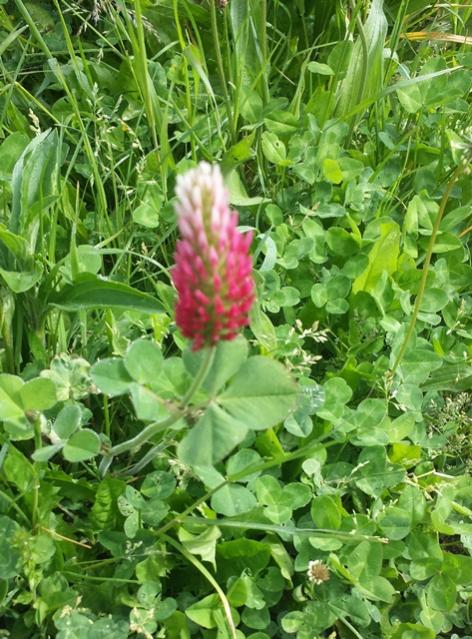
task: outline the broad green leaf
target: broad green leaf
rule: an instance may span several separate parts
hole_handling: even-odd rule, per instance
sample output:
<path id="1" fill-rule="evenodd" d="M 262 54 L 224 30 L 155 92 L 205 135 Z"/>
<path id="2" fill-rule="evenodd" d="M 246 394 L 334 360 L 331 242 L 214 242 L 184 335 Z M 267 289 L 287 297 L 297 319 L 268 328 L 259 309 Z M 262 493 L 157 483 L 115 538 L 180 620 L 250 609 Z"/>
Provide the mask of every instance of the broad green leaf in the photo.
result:
<path id="1" fill-rule="evenodd" d="M 366 626 L 370 623 L 371 617 L 369 607 L 363 599 L 356 595 L 350 596 L 344 595 L 344 596 L 331 601 L 327 602 L 330 609 L 339 617 L 348 618 L 353 622 L 362 626 Z"/>
<path id="2" fill-rule="evenodd" d="M 57 393 L 58 401 L 66 401 L 70 399 L 78 400 L 87 396 L 92 390 L 92 382 L 89 375 L 90 365 L 87 361 L 80 357 L 72 357 L 66 354 L 62 354 L 54 357 L 50 364 L 50 368 L 42 371 L 40 376 L 51 380 L 55 384 Z"/>
<path id="3" fill-rule="evenodd" d="M 245 437 L 247 433 L 247 426 L 244 420 L 234 419 L 215 404 L 211 404 L 197 424 L 190 429 L 178 446 L 178 457 L 185 464 L 192 466 L 211 466 L 219 462 L 233 450 Z"/>
<path id="4" fill-rule="evenodd" d="M 114 530 L 118 519 L 120 516 L 117 505 L 117 499 L 123 493 L 125 486 L 124 481 L 110 477 L 105 477 L 98 485 L 95 495 L 95 499 L 90 512 L 90 518 L 95 530 Z"/>
<path id="5" fill-rule="evenodd" d="M 34 461 L 41 462 L 45 462 L 52 458 L 56 453 L 62 449 L 62 443 L 58 444 L 55 444 L 42 447 L 35 450 L 31 456 Z"/>
<path id="6" fill-rule="evenodd" d="M 163 307 L 157 299 L 148 294 L 137 290 L 125 284 L 100 278 L 91 274 L 80 274 L 74 283 L 65 286 L 48 300 L 51 305 L 70 312 L 100 308 L 113 308 L 125 310 L 131 310 L 147 314 L 156 314 L 163 311 Z"/>
<path id="7" fill-rule="evenodd" d="M 216 627 L 216 623 L 213 614 L 220 607 L 221 603 L 217 594 L 211 594 L 199 601 L 186 608 L 185 613 L 195 624 L 204 628 L 211 629 Z"/>
<path id="8" fill-rule="evenodd" d="M 80 407 L 76 404 L 64 406 L 58 414 L 53 424 L 53 430 L 60 439 L 67 440 L 79 427 L 81 423 L 82 413 Z"/>
<path id="9" fill-rule="evenodd" d="M 96 432 L 89 429 L 82 429 L 73 434 L 64 447 L 63 451 L 64 457 L 67 461 L 74 462 L 84 461 L 92 458 L 98 454 L 100 450 L 100 439 Z"/>
<path id="10" fill-rule="evenodd" d="M 64 265 L 61 269 L 61 272 L 66 275 L 68 279 L 71 279 L 78 274 L 73 272 L 72 267 L 73 258 L 76 259 L 76 269 L 78 273 L 87 273 L 95 275 L 99 272 L 102 266 L 102 256 L 100 250 L 94 246 L 86 244 L 75 247 L 75 252 L 71 251 L 66 257 Z"/>
<path id="11" fill-rule="evenodd" d="M 426 589 L 426 599 L 430 607 L 436 610 L 445 611 L 451 610 L 454 606 L 456 599 L 456 584 L 451 576 L 440 574 L 434 576 L 429 583 Z"/>
<path id="12" fill-rule="evenodd" d="M 142 521 L 152 526 L 158 526 L 168 513 L 170 508 L 168 504 L 156 498 L 150 500 L 146 500 L 140 509 L 140 513 Z"/>
<path id="13" fill-rule="evenodd" d="M 248 598 L 248 577 L 244 575 L 245 576 L 238 577 L 232 584 L 227 594 L 228 600 L 232 606 L 237 607 L 244 606 Z"/>
<path id="14" fill-rule="evenodd" d="M 328 299 L 328 291 L 326 286 L 322 283 L 315 283 L 311 289 L 311 298 L 313 302 L 318 308 L 322 308 L 327 303 Z"/>
<path id="15" fill-rule="evenodd" d="M 413 85 L 396 88 L 396 92 L 399 102 L 408 113 L 411 114 L 417 113 L 424 105 L 424 98 L 420 86 L 417 84 L 411 84 Z"/>
<path id="16" fill-rule="evenodd" d="M 167 597 L 163 599 L 158 599 L 154 604 L 154 616 L 157 621 L 161 622 L 167 619 L 176 611 L 177 605 L 176 600 L 172 597 Z"/>
<path id="17" fill-rule="evenodd" d="M 140 339 L 132 343 L 126 353 L 124 360 L 124 364 L 130 376 L 137 382 L 152 387 L 154 379 L 161 373 L 163 362 L 163 358 L 161 350 L 155 343 L 144 339 Z"/>
<path id="18" fill-rule="evenodd" d="M 463 245 L 462 241 L 455 233 L 444 232 L 439 234 L 434 245 L 433 249 L 433 253 L 445 253 L 457 250 L 462 249 Z"/>
<path id="19" fill-rule="evenodd" d="M 172 473 L 165 471 L 156 471 L 147 474 L 142 484 L 140 491 L 143 496 L 153 499 L 166 499 L 172 495 L 176 486 L 176 479 Z"/>
<path id="20" fill-rule="evenodd" d="M 270 562 L 271 556 L 270 545 L 263 542 L 245 538 L 241 538 L 222 542 L 217 545 L 217 562 L 219 574 L 225 580 L 232 576 L 241 574 L 244 571 L 248 571 L 255 576 L 264 570 Z"/>
<path id="21" fill-rule="evenodd" d="M 166 630 L 166 636 L 169 639 L 190 639 L 190 635 L 189 624 L 183 612 L 177 611 L 164 621 L 164 623 Z"/>
<path id="22" fill-rule="evenodd" d="M 337 160 L 335 159 L 326 158 L 323 162 L 323 173 L 326 180 L 334 184 L 340 184 L 343 180 L 343 174 L 341 169 Z"/>
<path id="23" fill-rule="evenodd" d="M 297 636 L 308 639 L 318 635 L 332 626 L 337 619 L 337 612 L 335 612 L 328 607 L 325 601 L 309 601 L 304 608 L 303 612 L 299 611 L 293 611 L 284 616 L 282 620 L 282 626 L 284 630 L 291 633 L 299 631 Z"/>
<path id="24" fill-rule="evenodd" d="M 262 204 L 269 201 L 269 199 L 261 196 L 249 196 L 245 187 L 240 177 L 237 169 L 231 169 L 225 176 L 225 182 L 230 194 L 230 203 L 235 206 L 254 206 Z"/>
<path id="25" fill-rule="evenodd" d="M 31 559 L 37 564 L 47 563 L 54 555 L 56 551 L 56 547 L 54 541 L 48 534 L 40 533 L 31 538 L 28 545 Z"/>
<path id="26" fill-rule="evenodd" d="M 228 5 L 228 20 L 234 40 L 234 56 L 235 74 L 240 80 L 240 104 L 236 104 L 234 108 L 240 108 L 245 113 L 244 102 L 248 96 L 257 95 L 262 109 L 262 101 L 260 97 L 263 85 L 266 81 L 265 61 L 260 48 L 260 34 L 265 32 L 264 14 L 260 5 L 256 0 L 236 0 Z"/>
<path id="27" fill-rule="evenodd" d="M 0 386 L 0 419 L 14 422 L 20 420 L 24 417 L 24 411 L 16 402 L 12 400 L 9 394 Z"/>
<path id="28" fill-rule="evenodd" d="M 368 578 L 379 575 L 381 571 L 383 558 L 382 547 L 380 544 L 367 541 L 363 541 L 347 554 L 347 565 L 351 573 L 362 582 L 362 577 Z"/>
<path id="29" fill-rule="evenodd" d="M 208 527 L 198 534 L 193 534 L 181 526 L 178 531 L 178 537 L 183 546 L 190 552 L 201 557 L 205 561 L 211 562 L 216 570 L 215 556 L 217 540 L 221 537 L 221 531 L 216 527 Z"/>
<path id="30" fill-rule="evenodd" d="M 249 429 L 260 430 L 268 428 L 282 421 L 295 406 L 297 393 L 297 387 L 283 366 L 277 362 L 266 357 L 256 356 L 246 361 L 241 367 L 226 390 L 217 398 L 218 403 L 239 422 Z"/>
<path id="31" fill-rule="evenodd" d="M 311 505 L 311 516 L 317 528 L 335 529 L 339 529 L 341 525 L 343 514 L 343 510 L 339 498 L 334 495 L 318 495 L 313 498 Z"/>
<path id="32" fill-rule="evenodd" d="M 393 470 L 388 466 L 386 452 L 384 446 L 372 446 L 363 450 L 360 454 L 358 460 L 358 469 L 355 475 L 355 484 L 365 493 L 372 496 L 379 496 L 385 488 L 394 486 L 402 481 L 405 475 L 404 469 Z M 399 522 L 403 522 L 405 526 L 410 526 L 410 520 L 406 513 L 404 518 L 399 517 Z M 392 537 L 392 539 L 399 539 L 403 537 Z M 392 522 L 392 526 L 395 527 L 395 522 Z M 404 533 L 404 527 L 400 530 Z M 387 526 L 390 522 L 387 519 Z M 408 520 L 406 523 L 405 518 Z"/>
<path id="33" fill-rule="evenodd" d="M 294 510 L 301 508 L 309 503 L 312 498 L 312 491 L 309 486 L 298 482 L 291 482 L 283 485 L 282 493 L 283 501 L 287 504 Z"/>
<path id="34" fill-rule="evenodd" d="M 312 73 L 328 76 L 334 75 L 334 71 L 329 65 L 314 61 L 310 61 L 307 66 L 307 70 Z"/>
<path id="35" fill-rule="evenodd" d="M 169 411 L 161 398 L 153 392 L 144 386 L 135 383 L 131 383 L 129 389 L 131 392 L 131 397 L 137 418 L 144 421 L 160 421 L 169 415 Z"/>
<path id="36" fill-rule="evenodd" d="M 101 392 L 112 397 L 118 395 L 128 392 L 133 382 L 126 368 L 122 359 L 118 358 L 112 358 L 99 361 L 91 367 L 90 373 L 93 381 Z"/>
<path id="37" fill-rule="evenodd" d="M 133 210 L 132 215 L 133 220 L 135 223 L 147 228 L 156 228 L 159 224 L 160 203 L 156 202 L 156 198 L 152 195 L 147 193 L 146 194 L 142 202 Z"/>
<path id="38" fill-rule="evenodd" d="M 157 629 L 157 625 L 155 615 L 150 613 L 146 608 L 137 607 L 133 607 L 130 612 L 129 617 L 130 626 L 141 629 L 144 635 L 149 637 L 153 635 Z M 134 535 L 129 537 L 134 538 Z"/>
<path id="39" fill-rule="evenodd" d="M 359 249 L 359 243 L 353 233 L 350 233 L 343 228 L 334 226 L 331 226 L 326 233 L 326 242 L 331 252 L 339 256 L 354 255 Z"/>
<path id="40" fill-rule="evenodd" d="M 345 380 L 340 377 L 332 377 L 323 384 L 323 388 L 325 396 L 324 402 L 320 409 L 316 410 L 316 414 L 323 419 L 334 421 L 341 417 L 344 411 L 344 405 L 349 401 L 352 396 L 352 390 Z"/>
<path id="41" fill-rule="evenodd" d="M 92 620 L 88 617 L 70 608 L 65 612 L 67 613 L 55 619 L 55 625 L 58 631 L 57 635 L 57 639 L 89 639 L 89 631 L 93 624 Z"/>
<path id="42" fill-rule="evenodd" d="M 348 420 L 356 429 L 355 437 L 367 437 L 371 436 L 372 442 L 368 439 L 362 445 L 374 445 L 377 443 L 376 430 L 381 427 L 387 416 L 387 403 L 384 399 L 364 399 L 356 409 L 349 414 Z M 388 443 L 388 436 L 386 432 L 381 431 L 380 443 Z"/>
<path id="43" fill-rule="evenodd" d="M 390 461 L 395 464 L 401 464 L 407 468 L 415 465 L 422 459 L 422 450 L 420 446 L 399 442 L 401 443 L 394 443 L 391 448 L 389 455 Z"/>
<path id="44" fill-rule="evenodd" d="M 399 374 L 404 381 L 419 385 L 426 381 L 432 372 L 442 367 L 443 362 L 440 356 L 428 345 L 420 345 L 415 348 L 409 349 L 405 355 L 399 368 Z"/>
<path id="45" fill-rule="evenodd" d="M 99 619 L 93 623 L 88 632 L 87 639 L 108 639 L 112 637 L 115 639 L 126 639 L 129 635 L 129 625 L 128 621 L 121 619 L 114 619 L 110 614 L 107 617 Z"/>
<path id="46" fill-rule="evenodd" d="M 244 448 L 229 458 L 226 467 L 228 476 L 236 475 L 261 461 L 261 458 L 258 452 L 249 448 Z M 237 480 L 243 482 L 247 482 L 256 478 L 259 472 L 256 472 Z"/>
<path id="47" fill-rule="evenodd" d="M 220 341 L 216 347 L 214 359 L 210 369 L 203 383 L 203 387 L 210 395 L 214 396 L 235 373 L 236 373 L 247 358 L 248 352 L 248 346 L 247 341 L 240 336 L 232 341 Z M 192 376 L 196 375 L 207 352 L 203 349 L 195 352 L 189 350 L 185 351 L 183 355 L 184 363 L 186 368 Z"/>
<path id="48" fill-rule="evenodd" d="M 140 584 L 157 587 L 157 578 L 161 576 L 165 573 L 166 569 L 159 561 L 159 555 L 155 554 L 148 557 L 136 565 L 136 576 Z"/>
<path id="49" fill-rule="evenodd" d="M 211 507 L 218 513 L 229 517 L 241 514 L 252 510 L 257 504 L 254 494 L 245 487 L 238 484 L 228 484 L 214 493 L 211 500 Z"/>
<path id="50" fill-rule="evenodd" d="M 15 545 L 15 537 L 20 529 L 17 523 L 5 515 L 0 515 L 0 574 L 2 579 L 10 579 L 14 577 L 18 574 L 18 567 L 20 560 L 20 554 Z"/>
<path id="51" fill-rule="evenodd" d="M 56 388 L 54 383 L 50 380 L 44 377 L 40 377 L 31 380 L 25 383 L 20 390 L 19 394 L 24 411 L 42 410 L 46 410 L 53 407 L 57 403 Z"/>
<path id="52" fill-rule="evenodd" d="M 22 153 L 30 140 L 30 138 L 22 132 L 16 131 L 3 140 L 0 146 L 0 180 L 4 180 L 9 179 L 15 163 Z"/>
<path id="53" fill-rule="evenodd" d="M 2 472 L 5 474 L 7 481 L 17 488 L 22 493 L 28 493 L 33 490 L 37 476 L 36 472 L 32 464 L 23 453 L 14 446 L 9 446 L 6 457 L 3 460 Z"/>
<path id="54" fill-rule="evenodd" d="M 420 488 L 416 486 L 406 485 L 403 490 L 398 503 L 401 508 L 410 514 L 411 521 L 413 526 L 420 524 L 423 520 L 427 511 L 425 498 Z"/>
<path id="55" fill-rule="evenodd" d="M 297 132 L 299 125 L 299 119 L 290 112 L 275 110 L 270 112 L 269 116 L 264 118 L 264 124 L 267 130 L 279 136 L 283 136 L 292 135 Z"/>
<path id="56" fill-rule="evenodd" d="M 270 613 L 267 607 L 259 609 L 253 609 L 246 607 L 243 611 L 242 616 L 242 620 L 245 625 L 252 629 L 259 630 L 267 628 L 270 622 Z"/>
<path id="57" fill-rule="evenodd" d="M 36 228 L 39 223 L 38 206 L 43 209 L 52 202 L 48 198 L 54 194 L 57 182 L 55 178 L 59 166 L 61 150 L 57 130 L 46 129 L 31 140 L 15 164 L 12 175 L 12 208 L 9 227 L 13 233 L 24 234 Z M 32 242 L 37 234 L 36 230 L 30 236 Z M 34 253 L 36 245 L 30 245 L 30 252 Z"/>
<path id="58" fill-rule="evenodd" d="M 285 144 L 278 138 L 276 134 L 267 131 L 262 134 L 262 150 L 267 160 L 276 165 L 284 165 L 287 156 Z"/>
<path id="59" fill-rule="evenodd" d="M 447 293 L 443 289 L 435 288 L 426 288 L 424 295 L 421 302 L 420 310 L 423 311 L 433 313 L 437 312 L 441 310 L 446 306 L 449 301 L 449 297 Z"/>
<path id="60" fill-rule="evenodd" d="M 252 133 L 244 137 L 226 151 L 221 162 L 222 172 L 225 174 L 240 164 L 250 159 L 254 156 L 255 152 L 253 149 L 253 145 L 255 136 L 255 130 Z"/>
<path id="61" fill-rule="evenodd" d="M 277 337 L 274 326 L 267 314 L 263 312 L 258 304 L 255 303 L 250 313 L 250 326 L 251 330 L 262 347 L 269 353 L 275 350 L 277 346 Z"/>
<path id="62" fill-rule="evenodd" d="M 437 636 L 435 632 L 431 629 L 424 626 L 420 624 L 412 623 L 402 623 L 398 626 L 397 626 L 393 635 L 391 635 L 391 639 L 433 639 Z"/>
<path id="63" fill-rule="evenodd" d="M 15 293 L 22 293 L 27 291 L 33 287 L 41 278 L 43 271 L 41 264 L 37 263 L 33 265 L 33 270 L 26 269 L 22 271 L 13 271 L 0 268 L 0 273 L 8 287 Z"/>
<path id="64" fill-rule="evenodd" d="M 301 611 L 294 611 L 288 613 L 282 618 L 281 623 L 282 627 L 284 631 L 291 634 L 296 632 L 302 627 L 305 617 L 304 613 Z"/>
<path id="65" fill-rule="evenodd" d="M 435 560 L 439 566 L 443 563 L 443 553 L 439 544 L 438 539 L 436 534 L 415 530 L 408 536 L 408 555 L 414 560 L 419 561 L 428 559 Z"/>
<path id="66" fill-rule="evenodd" d="M 369 14 L 363 26 L 362 36 L 358 35 L 348 58 L 348 63 L 345 75 L 337 87 L 336 96 L 336 117 L 348 116 L 362 101 L 370 101 L 378 98 L 383 87 L 384 75 L 383 67 L 385 40 L 387 33 L 388 25 L 383 9 L 383 0 L 373 0 L 370 6 Z"/>
<path id="67" fill-rule="evenodd" d="M 379 519 L 379 525 L 382 531 L 389 539 L 396 540 L 404 539 L 410 532 L 412 523 L 410 514 L 400 507 L 390 506 L 385 510 L 385 514 Z"/>
<path id="68" fill-rule="evenodd" d="M 282 524 L 286 523 L 290 520 L 292 513 L 292 508 L 291 504 L 284 500 L 281 487 L 277 479 L 270 475 L 264 475 L 257 478 L 255 484 L 255 488 L 258 502 L 264 505 L 264 514 L 268 519 L 276 524 Z"/>
<path id="69" fill-rule="evenodd" d="M 374 244 L 369 254 L 369 264 L 365 271 L 355 279 L 352 288 L 353 294 L 361 291 L 372 292 L 380 278 L 384 273 L 393 274 L 397 269 L 397 264 L 400 247 L 400 238 L 401 234 L 398 224 L 392 221 L 380 224 L 380 237 Z"/>
<path id="70" fill-rule="evenodd" d="M 376 601 L 382 601 L 387 603 L 391 603 L 395 594 L 395 589 L 391 583 L 385 578 L 381 576 L 362 576 L 359 582 L 359 590 L 369 599 Z"/>
<path id="71" fill-rule="evenodd" d="M 2 224 L 0 224 L 0 241 L 9 252 L 19 260 L 25 260 L 28 256 L 28 243 L 24 238 L 10 231 Z M 0 167 L 1 165 L 1 158 L 0 160 Z"/>

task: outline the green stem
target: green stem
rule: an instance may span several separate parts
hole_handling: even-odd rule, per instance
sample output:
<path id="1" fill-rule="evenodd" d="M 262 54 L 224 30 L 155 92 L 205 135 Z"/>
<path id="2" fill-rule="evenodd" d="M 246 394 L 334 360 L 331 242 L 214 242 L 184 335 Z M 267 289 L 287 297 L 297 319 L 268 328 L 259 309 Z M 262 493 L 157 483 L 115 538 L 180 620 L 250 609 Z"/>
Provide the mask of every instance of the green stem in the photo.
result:
<path id="1" fill-rule="evenodd" d="M 80 580 L 84 580 L 88 581 L 99 582 L 108 581 L 123 584 L 139 584 L 138 580 L 127 579 L 112 577 L 102 577 L 104 576 L 97 577 L 88 575 L 84 573 L 77 573 L 72 571 L 62 570 L 63 574 L 69 575 L 70 577 L 74 577 Z"/>
<path id="2" fill-rule="evenodd" d="M 268 80 L 269 71 L 268 68 L 268 58 L 267 53 L 268 49 L 267 40 L 267 0 L 261 0 L 261 27 L 260 38 L 262 53 L 263 72 L 262 76 L 263 82 L 263 98 L 265 106 L 270 100 L 270 94 Z"/>
<path id="3" fill-rule="evenodd" d="M 260 472 L 267 470 L 276 466 L 280 466 L 284 463 L 298 459 L 302 457 L 312 455 L 322 442 L 329 435 L 327 434 L 321 438 L 305 446 L 283 456 L 278 456 L 267 461 L 258 462 L 247 467 L 237 473 L 230 475 L 222 482 L 216 486 L 210 489 L 194 502 L 180 513 L 176 514 L 173 518 L 166 523 L 157 530 L 157 535 L 163 534 L 178 524 L 179 524 L 199 506 L 211 498 L 213 494 L 225 486 L 238 481 L 256 472 Z M 325 447 L 339 444 L 335 440 L 332 442 L 328 442 Z"/>
<path id="4" fill-rule="evenodd" d="M 188 115 L 188 119 L 191 127 L 193 126 L 194 116 L 194 111 L 192 107 L 192 99 L 187 59 L 185 57 L 184 53 L 187 47 L 182 28 L 179 13 L 179 5 L 178 0 L 172 0 L 173 10 L 178 39 L 182 53 L 183 70 L 185 89 L 185 101 Z M 194 135 L 191 138 L 192 156 L 196 157 Z"/>
<path id="5" fill-rule="evenodd" d="M 341 616 L 340 615 L 339 621 L 343 624 L 352 632 L 357 639 L 364 639 L 363 637 L 357 630 L 345 617 Z"/>
<path id="6" fill-rule="evenodd" d="M 9 506 L 14 509 L 18 516 L 22 519 L 25 524 L 29 527 L 31 523 L 29 518 L 27 516 L 21 509 L 16 502 L 16 500 L 7 493 L 0 489 L 0 497 L 8 502 Z"/>
<path id="7" fill-rule="evenodd" d="M 204 358 L 196 375 L 193 382 L 187 392 L 182 399 L 181 405 L 184 409 L 188 405 L 195 393 L 199 390 L 207 375 L 213 363 L 216 351 L 216 347 L 210 347 L 206 349 Z"/>
<path id="8" fill-rule="evenodd" d="M 156 434 L 165 429 L 177 421 L 181 416 L 180 412 L 177 414 L 172 414 L 166 419 L 160 422 L 155 422 L 150 424 L 141 431 L 134 437 L 112 447 L 109 452 L 108 456 L 113 457 L 121 454 L 125 452 L 134 450 L 140 447 Z"/>
<path id="9" fill-rule="evenodd" d="M 439 209 L 433 227 L 431 236 L 422 271 L 422 275 L 411 318 L 408 328 L 402 343 L 391 372 L 392 376 L 398 368 L 406 352 L 410 340 L 413 334 L 421 305 L 425 292 L 427 279 L 433 251 L 438 231 L 452 190 L 460 176 L 465 168 L 465 164 L 460 164 L 455 170 L 448 183 L 442 198 Z"/>
<path id="10" fill-rule="evenodd" d="M 302 528 L 269 524 L 265 522 L 247 521 L 233 519 L 229 520 L 225 519 L 209 519 L 204 517 L 194 516 L 187 516 L 184 521 L 204 524 L 207 526 L 215 526 L 219 527 L 262 531 L 268 533 L 281 533 L 289 535 L 308 536 L 313 537 L 324 538 L 328 537 L 344 540 L 364 540 L 384 544 L 388 543 L 387 539 L 374 535 L 352 534 L 353 531 L 347 532 L 342 532 L 337 530 L 329 529 Z M 459 514 L 465 514 L 464 509 Z"/>
<path id="11" fill-rule="evenodd" d="M 33 462 L 34 480 L 32 508 L 32 527 L 36 528 L 39 517 L 39 501 L 41 484 L 40 479 L 40 468 L 45 465 L 38 462 Z M 41 448 L 42 444 L 40 420 L 37 417 L 34 421 L 34 433 L 35 449 L 37 450 Z"/>
<path id="12" fill-rule="evenodd" d="M 209 0 L 211 20 L 211 25 L 214 43 L 217 66 L 222 86 L 230 131 L 233 144 L 236 144 L 236 138 L 235 123 L 232 111 L 232 103 L 228 92 L 224 68 L 221 52 L 217 21 L 217 12 L 215 0 Z"/>
<path id="13" fill-rule="evenodd" d="M 157 161 L 161 169 L 161 176 L 164 186 L 165 180 L 162 171 L 162 165 L 156 127 L 156 115 L 150 89 L 150 81 L 147 62 L 147 54 L 142 15 L 141 1 L 137 0 L 135 4 L 136 28 L 138 44 L 139 45 L 136 52 L 139 63 L 140 81 L 141 88 L 143 95 L 148 122 L 156 155 Z"/>
<path id="14" fill-rule="evenodd" d="M 0 313 L 0 330 L 4 345 L 7 372 L 15 373 L 14 337 L 12 327 L 15 310 L 15 301 L 12 292 L 5 288 L 0 291 L 1 312 Z"/>
<path id="15" fill-rule="evenodd" d="M 236 627 L 234 622 L 230 605 L 227 597 L 216 580 L 206 567 L 182 545 L 171 537 L 167 535 L 163 535 L 164 540 L 178 551 L 186 560 L 197 568 L 197 569 L 213 587 L 220 598 L 230 630 L 232 639 L 237 639 Z"/>
<path id="16" fill-rule="evenodd" d="M 104 404 L 103 406 L 104 410 L 105 430 L 105 434 L 109 439 L 110 437 L 111 431 L 110 422 L 109 405 L 108 396 L 104 394 Z"/>
<path id="17" fill-rule="evenodd" d="M 163 440 L 158 444 L 150 449 L 138 462 L 129 468 L 124 470 L 122 474 L 128 475 L 128 476 L 137 474 L 144 468 L 161 452 L 169 445 L 169 441 Z"/>
<path id="18" fill-rule="evenodd" d="M 112 447 L 102 461 L 101 468 L 105 469 L 109 467 L 112 458 L 128 451 L 138 449 L 155 435 L 164 430 L 176 422 L 182 417 L 184 409 L 187 407 L 195 393 L 197 392 L 204 381 L 210 369 L 214 359 L 216 348 L 212 347 L 207 349 L 199 369 L 189 389 L 182 399 L 179 410 L 160 422 L 155 422 L 150 424 L 141 431 L 134 437 Z"/>

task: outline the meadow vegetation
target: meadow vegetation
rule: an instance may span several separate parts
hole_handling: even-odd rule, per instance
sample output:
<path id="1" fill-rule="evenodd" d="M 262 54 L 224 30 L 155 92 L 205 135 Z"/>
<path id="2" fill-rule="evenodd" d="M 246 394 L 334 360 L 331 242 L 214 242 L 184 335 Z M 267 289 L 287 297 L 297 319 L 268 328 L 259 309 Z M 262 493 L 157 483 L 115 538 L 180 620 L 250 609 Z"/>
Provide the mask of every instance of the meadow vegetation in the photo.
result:
<path id="1" fill-rule="evenodd" d="M 472 271 L 469 243 L 472 226 L 472 109 L 472 5 L 465 0 L 0 0 L 0 636 L 15 639 L 126 639 L 130 637 L 186 639 L 472 639 L 472 390 Z M 193 350 L 175 323 L 176 292 L 171 276 L 178 233 L 174 206 L 176 178 L 202 161 L 220 165 L 242 231 L 251 231 L 256 298 L 248 325 L 235 340 L 219 342 L 215 351 Z"/>

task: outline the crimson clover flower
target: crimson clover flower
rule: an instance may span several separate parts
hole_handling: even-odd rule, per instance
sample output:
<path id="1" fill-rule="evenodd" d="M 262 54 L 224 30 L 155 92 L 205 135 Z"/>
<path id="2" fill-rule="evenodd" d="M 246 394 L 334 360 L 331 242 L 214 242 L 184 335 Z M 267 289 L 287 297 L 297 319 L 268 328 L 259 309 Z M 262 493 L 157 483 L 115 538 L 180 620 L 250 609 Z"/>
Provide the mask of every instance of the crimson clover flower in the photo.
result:
<path id="1" fill-rule="evenodd" d="M 185 337 L 193 340 L 193 351 L 204 347 L 214 345 L 221 340 L 230 340 L 236 337 L 240 328 L 248 324 L 248 314 L 254 299 L 254 285 L 252 277 L 252 260 L 248 252 L 253 237 L 251 232 L 243 234 L 237 230 L 238 213 L 230 209 L 228 196 L 219 167 L 202 161 L 197 167 L 177 177 L 176 192 L 177 198 L 176 209 L 181 238 L 177 243 L 175 254 L 175 266 L 172 272 L 172 278 L 178 293 L 178 300 L 176 308 L 176 322 Z"/>

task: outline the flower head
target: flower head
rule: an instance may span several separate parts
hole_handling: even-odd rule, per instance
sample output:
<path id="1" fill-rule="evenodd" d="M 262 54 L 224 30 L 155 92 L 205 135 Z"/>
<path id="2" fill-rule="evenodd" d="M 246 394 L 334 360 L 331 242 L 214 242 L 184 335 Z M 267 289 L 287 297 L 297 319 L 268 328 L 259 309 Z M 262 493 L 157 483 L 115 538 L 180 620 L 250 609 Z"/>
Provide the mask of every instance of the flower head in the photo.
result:
<path id="1" fill-rule="evenodd" d="M 239 329 L 248 323 L 248 313 L 254 299 L 254 286 L 252 278 L 252 262 L 249 251 L 253 233 L 242 234 L 237 230 L 238 214 L 230 209 L 228 196 L 219 167 L 203 162 L 177 179 L 176 193 L 177 197 L 176 209 L 181 237 L 177 244 L 172 278 L 178 292 L 178 301 L 176 309 L 176 322 L 185 337 L 192 339 L 194 350 L 236 337 Z"/>
<path id="2" fill-rule="evenodd" d="M 310 561 L 308 565 L 307 576 L 310 581 L 316 585 L 320 585 L 324 582 L 328 581 L 330 577 L 329 570 L 327 566 L 323 562 L 319 560 Z"/>

